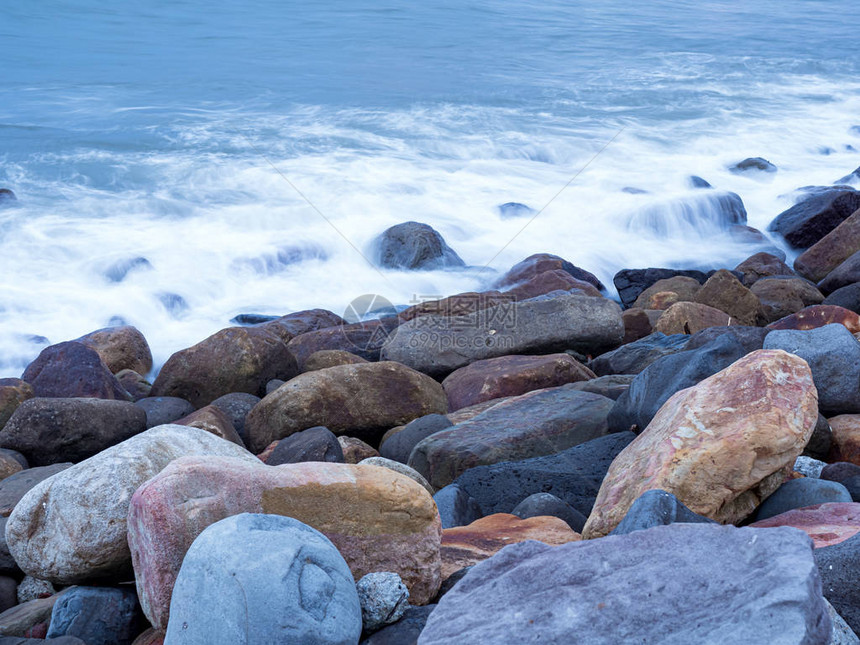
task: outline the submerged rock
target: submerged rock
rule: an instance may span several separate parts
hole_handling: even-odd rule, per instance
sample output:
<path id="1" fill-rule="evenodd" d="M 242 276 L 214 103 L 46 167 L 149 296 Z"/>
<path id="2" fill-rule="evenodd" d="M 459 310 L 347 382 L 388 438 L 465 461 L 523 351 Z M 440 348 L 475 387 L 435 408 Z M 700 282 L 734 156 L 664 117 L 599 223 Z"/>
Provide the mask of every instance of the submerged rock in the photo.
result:
<path id="1" fill-rule="evenodd" d="M 461 267 L 466 265 L 455 251 L 448 246 L 442 236 L 429 225 L 416 222 L 406 222 L 394 226 L 383 232 L 374 242 L 374 251 L 378 265 L 384 268 L 396 269 L 425 270 Z"/>
<path id="2" fill-rule="evenodd" d="M 729 171 L 735 174 L 739 174 L 751 171 L 756 171 L 769 173 L 773 173 L 777 172 L 777 167 L 766 159 L 759 157 L 750 157 L 729 166 Z"/>

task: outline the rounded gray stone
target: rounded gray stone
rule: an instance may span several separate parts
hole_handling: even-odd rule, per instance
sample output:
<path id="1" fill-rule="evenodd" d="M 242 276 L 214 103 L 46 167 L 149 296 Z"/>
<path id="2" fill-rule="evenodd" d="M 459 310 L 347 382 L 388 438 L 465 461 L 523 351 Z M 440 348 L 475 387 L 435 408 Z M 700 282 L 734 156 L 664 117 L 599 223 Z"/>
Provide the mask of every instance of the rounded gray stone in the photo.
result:
<path id="1" fill-rule="evenodd" d="M 367 633 L 374 631 L 384 626 L 395 622 L 401 618 L 408 607 L 409 591 L 398 574 L 391 572 L 375 572 L 363 576 L 356 585 L 360 604 L 364 629 Z"/>

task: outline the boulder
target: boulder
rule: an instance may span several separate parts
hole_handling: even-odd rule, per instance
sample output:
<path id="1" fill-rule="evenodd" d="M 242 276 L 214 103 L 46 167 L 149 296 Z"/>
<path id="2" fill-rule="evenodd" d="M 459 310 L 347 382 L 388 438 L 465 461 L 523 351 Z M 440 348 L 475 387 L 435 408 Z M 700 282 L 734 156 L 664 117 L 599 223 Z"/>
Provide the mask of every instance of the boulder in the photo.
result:
<path id="1" fill-rule="evenodd" d="M 607 538 L 552 547 L 532 541 L 512 545 L 477 565 L 438 602 L 421 635 L 420 645 L 459 645 L 463 643 L 827 643 L 831 627 L 808 537 L 788 527 L 768 530 L 701 524 L 674 524 Z"/>
<path id="2" fill-rule="evenodd" d="M 399 363 L 386 362 L 345 365 L 304 373 L 292 379 L 263 399 L 246 417 L 246 440 L 252 453 L 261 451 L 272 441 L 311 427 L 323 425 L 336 434 L 348 434 L 354 437 L 357 432 L 372 433 L 411 421 L 426 414 L 437 413 L 444 414 L 447 410 L 447 398 L 440 384 L 429 377 Z"/>
<path id="3" fill-rule="evenodd" d="M 509 544 L 532 540 L 555 546 L 580 540 L 580 536 L 575 532 L 562 520 L 555 517 L 545 516 L 523 519 L 511 514 L 494 514 L 479 519 L 468 525 L 443 530 L 441 551 L 442 563 L 442 578 L 446 579 L 459 570 L 469 567 L 489 558 Z"/>
<path id="4" fill-rule="evenodd" d="M 652 309 L 665 309 L 674 302 L 693 301 L 702 285 L 697 279 L 681 275 L 659 280 L 641 292 L 633 304 L 633 308 Z M 674 294 L 674 298 L 667 298 L 665 294 Z"/>
<path id="5" fill-rule="evenodd" d="M 371 457 L 379 456 L 380 454 L 377 450 L 363 441 L 354 437 L 350 437 L 341 435 L 337 437 L 338 443 L 340 444 L 344 458 L 344 462 L 350 464 L 356 464 L 365 459 Z"/>
<path id="6" fill-rule="evenodd" d="M 648 489 L 661 489 L 673 494 L 693 512 L 723 523 L 742 520 L 781 484 L 785 473 L 799 455 L 810 438 L 817 419 L 817 396 L 810 369 L 802 358 L 777 350 L 758 350 L 740 359 L 725 369 L 694 386 L 676 393 L 663 405 L 644 431 L 614 460 L 607 474 L 583 533 L 584 538 L 590 539 L 606 535 L 616 527 L 639 496 Z"/>
<path id="7" fill-rule="evenodd" d="M 782 330 L 771 331 L 765 339 L 764 349 L 781 350 L 797 355 L 809 364 L 818 393 L 819 407 L 824 414 L 835 414 L 860 412 L 860 344 L 844 326 L 837 324 L 832 324 L 806 331 Z"/>
<path id="8" fill-rule="evenodd" d="M 0 431 L 3 428 L 9 419 L 20 404 L 34 396 L 33 388 L 23 380 L 14 378 L 5 378 L 0 380 Z"/>
<path id="9" fill-rule="evenodd" d="M 133 591 L 127 589 L 99 587 L 72 587 L 54 605 L 46 639 L 54 639 L 64 636 L 73 636 L 79 638 L 88 645 L 131 645 L 140 630 L 139 611 L 137 599 Z"/>
<path id="10" fill-rule="evenodd" d="M 382 345 L 401 322 L 395 316 L 375 320 L 370 320 L 308 332 L 295 337 L 288 344 L 288 349 L 295 358 L 300 372 L 308 371 L 306 361 L 314 354 L 321 351 L 346 351 L 368 361 L 379 361 Z"/>
<path id="11" fill-rule="evenodd" d="M 46 347 L 24 372 L 21 378 L 31 385 L 35 397 L 87 397 L 120 400 L 130 400 L 130 396 L 104 363 L 96 351 L 79 342 L 70 341 Z"/>
<path id="12" fill-rule="evenodd" d="M 796 272 L 789 267 L 778 257 L 772 254 L 765 252 L 759 252 L 748 258 L 735 267 L 735 272 L 739 272 L 743 275 L 742 282 L 745 286 L 749 288 L 762 278 L 776 276 L 796 276 Z"/>
<path id="13" fill-rule="evenodd" d="M 513 302 L 516 298 L 508 293 L 504 294 L 496 290 L 477 292 L 465 292 L 439 299 L 422 300 L 399 312 L 397 316 L 399 321 L 404 322 L 418 317 L 430 315 L 439 316 L 456 317 L 471 314 L 492 307 Z"/>
<path id="14" fill-rule="evenodd" d="M 268 465 L 273 466 L 290 463 L 311 462 L 322 462 L 345 463 L 344 454 L 336 436 L 329 430 L 323 426 L 317 426 L 299 432 L 280 440 L 266 461 Z"/>
<path id="15" fill-rule="evenodd" d="M 820 305 L 825 298 L 816 287 L 802 278 L 794 278 L 767 278 L 758 280 L 749 290 L 759 299 L 763 309 L 765 323 L 772 323 L 812 305 Z"/>
<path id="16" fill-rule="evenodd" d="M 541 356 L 505 356 L 477 361 L 454 371 L 443 380 L 442 386 L 448 396 L 449 410 L 455 410 L 496 398 L 521 395 L 534 390 L 560 386 L 568 383 L 592 379 L 597 375 L 567 354 L 561 353 Z"/>
<path id="17" fill-rule="evenodd" d="M 389 337 L 382 350 L 383 359 L 397 361 L 435 377 L 442 377 L 474 361 L 512 354 L 543 354 L 571 349 L 587 354 L 597 354 L 620 345 L 624 332 L 620 308 L 612 300 L 573 294 L 546 299 L 509 303 L 460 317 L 430 316 L 419 317 L 403 324 Z"/>
<path id="18" fill-rule="evenodd" d="M 148 429 L 158 426 L 172 423 L 189 415 L 194 412 L 194 406 L 188 401 L 184 399 L 176 397 L 145 397 L 135 402 L 136 405 L 143 409 L 146 415 L 146 424 Z"/>
<path id="19" fill-rule="evenodd" d="M 252 394 L 240 392 L 235 392 L 224 395 L 214 400 L 211 405 L 215 406 L 227 415 L 231 422 L 233 427 L 240 437 L 244 440 L 245 419 L 248 413 L 261 399 L 257 396 Z"/>
<path id="20" fill-rule="evenodd" d="M 284 343 L 288 343 L 293 338 L 299 335 L 326 328 L 345 324 L 346 320 L 332 312 L 324 309 L 314 309 L 291 313 L 261 325 L 260 327 L 279 336 Z"/>
<path id="21" fill-rule="evenodd" d="M 591 513 L 598 491 L 611 463 L 634 438 L 634 433 L 622 432 L 598 438 L 560 452 L 542 457 L 475 467 L 462 474 L 455 482 L 455 486 L 465 495 L 475 500 L 482 514 L 510 513 L 522 499 L 534 493 L 547 492 L 566 502 L 586 517 Z M 446 487 L 435 496 L 438 504 L 439 499 Z"/>
<path id="22" fill-rule="evenodd" d="M 663 490 L 654 489 L 646 491 L 634 501 L 627 513 L 611 533 L 611 535 L 621 535 L 658 526 L 676 523 L 716 523 L 710 519 L 697 514 L 690 510 L 672 494 Z"/>
<path id="23" fill-rule="evenodd" d="M 367 362 L 367 360 L 353 353 L 343 350 L 332 349 L 334 350 L 320 350 L 308 356 L 303 365 L 303 371 L 312 371 L 335 366 Z"/>
<path id="24" fill-rule="evenodd" d="M 146 430 L 146 415 L 142 409 L 131 402 L 88 398 L 35 398 L 24 402 L 17 409 L 0 433 L 0 447 L 15 450 L 25 455 L 29 463 L 35 466 L 45 466 L 68 461 L 79 462 Z"/>
<path id="25" fill-rule="evenodd" d="M 768 230 L 778 233 L 784 237 L 789 244 L 796 248 L 807 249 L 823 238 L 856 211 L 860 208 L 860 192 L 851 189 L 835 188 L 819 193 L 814 193 L 780 214 L 769 225 Z"/>
<path id="26" fill-rule="evenodd" d="M 765 324 L 765 316 L 761 303 L 758 298 L 737 279 L 733 274 L 726 270 L 718 270 L 708 279 L 695 296 L 695 302 L 715 308 L 728 314 L 741 325 L 758 326 Z"/>
<path id="27" fill-rule="evenodd" d="M 564 501 L 549 493 L 535 493 L 522 500 L 510 513 L 522 519 L 544 516 L 550 516 L 562 519 L 576 534 L 581 532 L 587 518 L 582 514 Z"/>
<path id="28" fill-rule="evenodd" d="M 4 207 L 11 205 L 18 200 L 15 194 L 11 189 L 5 188 L 0 188 L 0 204 Z"/>
<path id="29" fill-rule="evenodd" d="M 840 324 L 847 328 L 852 334 L 860 333 L 860 315 L 838 306 L 821 304 L 810 306 L 794 314 L 788 316 L 768 325 L 768 330 L 795 330 L 802 331 L 816 329 L 831 324 Z"/>
<path id="30" fill-rule="evenodd" d="M 466 265 L 455 251 L 450 248 L 440 234 L 427 224 L 410 221 L 390 227 L 373 241 L 373 251 L 377 265 L 383 268 L 414 270 L 430 270 L 462 267 Z"/>
<path id="31" fill-rule="evenodd" d="M 552 293 L 556 291 L 572 292 L 595 297 L 602 297 L 600 291 L 588 282 L 575 279 L 568 273 L 560 269 L 550 271 L 546 271 L 537 275 L 525 282 L 505 291 L 504 295 L 509 296 L 516 300 L 524 300 Z"/>
<path id="32" fill-rule="evenodd" d="M 151 392 L 152 385 L 145 377 L 134 371 L 127 368 L 116 373 L 115 375 L 120 384 L 126 392 L 130 395 L 132 400 L 136 401 L 149 396 Z"/>
<path id="33" fill-rule="evenodd" d="M 62 471 L 32 487 L 15 506 L 6 525 L 6 538 L 11 553 L 23 571 L 35 577 L 61 584 L 67 584 L 123 574 L 130 571 L 131 557 L 127 540 L 127 517 L 131 495 L 139 486 L 162 470 L 173 459 L 185 455 L 230 456 L 239 461 L 259 463 L 257 459 L 242 448 L 197 428 L 168 425 L 148 430 Z"/>
<path id="34" fill-rule="evenodd" d="M 35 599 L 46 598 L 53 596 L 56 592 L 55 588 L 50 582 L 27 575 L 19 582 L 16 592 L 18 603 L 23 604 Z"/>
<path id="35" fill-rule="evenodd" d="M 805 477 L 792 479 L 784 483 L 761 503 L 756 512 L 755 520 L 765 520 L 792 510 L 828 503 L 848 503 L 853 502 L 850 493 L 843 485 L 836 482 Z"/>
<path id="36" fill-rule="evenodd" d="M 174 422 L 177 425 L 189 426 L 202 429 L 214 435 L 231 442 L 244 447 L 244 443 L 233 426 L 231 420 L 226 413 L 217 407 L 211 404 L 193 412 L 189 415 Z"/>
<path id="37" fill-rule="evenodd" d="M 353 645 L 358 642 L 362 626 L 359 599 L 349 568 L 331 541 L 318 531 L 292 518 L 245 513 L 221 520 L 205 529 L 190 546 L 177 580 L 171 609 L 172 619 L 167 626 L 165 645 L 210 645 L 216 643 L 268 643 L 291 642 L 307 645 Z"/>
<path id="38" fill-rule="evenodd" d="M 853 254 L 835 268 L 823 279 L 817 284 L 822 293 L 829 294 L 836 290 L 850 285 L 860 281 L 860 251 Z"/>
<path id="39" fill-rule="evenodd" d="M 0 517 L 8 517 L 17 504 L 29 490 L 42 481 L 72 466 L 70 462 L 54 464 L 50 466 L 29 468 L 14 474 L 0 481 Z"/>
<path id="40" fill-rule="evenodd" d="M 375 572 L 363 576 L 356 584 L 361 610 L 363 627 L 366 632 L 372 632 L 397 621 L 402 617 L 408 607 L 409 592 L 398 575 L 391 572 Z"/>
<path id="41" fill-rule="evenodd" d="M 516 202 L 509 202 L 498 205 L 496 208 L 501 218 L 504 219 L 519 217 L 526 217 L 536 215 L 538 211 L 524 204 Z"/>
<path id="42" fill-rule="evenodd" d="M 297 374 L 296 362 L 281 338 L 274 333 L 258 327 L 235 327 L 222 330 L 191 347 L 174 353 L 161 369 L 153 384 L 152 395 L 158 397 L 171 396 L 187 399 L 196 408 L 203 407 L 223 395 L 234 392 L 245 392 L 259 396 L 264 395 L 266 382 L 274 378 L 290 379 Z"/>
<path id="43" fill-rule="evenodd" d="M 856 313 L 860 313 L 860 281 L 835 290 L 826 297 L 822 304 L 827 305 L 833 305 L 850 311 Z"/>
<path id="44" fill-rule="evenodd" d="M 619 396 L 608 418 L 609 429 L 614 432 L 634 429 L 638 432 L 644 429 L 670 397 L 681 390 L 692 386 L 724 369 L 748 353 L 748 347 L 737 336 L 727 334 L 718 337 L 700 347 L 669 355 L 658 359 L 635 377 L 627 390 Z"/>
<path id="45" fill-rule="evenodd" d="M 128 540 L 133 558 L 138 595 L 144 611 L 153 626 L 162 630 L 167 622 L 171 593 L 176 577 L 190 544 L 208 526 L 224 518 L 241 513 L 263 513 L 288 516 L 310 525 L 329 537 L 346 560 L 356 580 L 373 571 L 391 571 L 400 575 L 409 589 L 413 603 L 426 603 L 435 595 L 441 581 L 439 551 L 441 529 L 438 513 L 430 495 L 416 482 L 387 468 L 330 463 L 300 463 L 273 467 L 226 458 L 205 457 L 178 460 L 134 492 L 128 516 Z"/>
<path id="46" fill-rule="evenodd" d="M 568 388 L 579 391 L 589 392 L 610 398 L 614 401 L 618 399 L 622 394 L 628 390 L 630 385 L 636 376 L 635 374 L 613 374 L 600 377 L 587 381 L 583 381 L 569 385 Z"/>
<path id="47" fill-rule="evenodd" d="M 600 291 L 606 290 L 604 285 L 591 273 L 578 267 L 558 256 L 545 253 L 538 253 L 528 257 L 514 266 L 494 283 L 495 288 L 504 289 L 523 283 L 540 274 L 548 271 L 563 270 L 575 279 L 589 283 Z"/>
<path id="48" fill-rule="evenodd" d="M 729 166 L 729 171 L 735 174 L 739 174 L 754 171 L 769 173 L 773 173 L 777 172 L 777 167 L 767 160 L 760 157 L 751 157 L 735 163 Z"/>
<path id="49" fill-rule="evenodd" d="M 819 548 L 843 542 L 860 532 L 860 504 L 851 502 L 829 502 L 793 509 L 753 522 L 750 526 L 758 528 L 769 528 L 781 526 L 789 526 L 805 531 L 813 541 L 815 548 Z"/>
<path id="50" fill-rule="evenodd" d="M 794 262 L 794 268 L 802 276 L 814 282 L 822 281 L 832 271 L 854 254 L 860 250 L 860 210 L 857 210 L 826 235 L 804 252 L 798 256 Z"/>
<path id="51" fill-rule="evenodd" d="M 860 466 L 860 414 L 843 414 L 831 418 L 827 421 L 831 429 L 831 443 L 828 461 L 833 462 L 847 462 Z"/>
<path id="52" fill-rule="evenodd" d="M 92 332 L 77 339 L 78 342 L 96 351 L 104 363 L 112 373 L 116 374 L 122 370 L 129 369 L 146 376 L 152 369 L 153 363 L 151 351 L 145 338 L 139 330 L 132 326 L 126 326 L 109 327 Z"/>
<path id="53" fill-rule="evenodd" d="M 400 430 L 395 432 L 386 433 L 380 446 L 380 454 L 384 457 L 405 464 L 408 460 L 414 446 L 427 437 L 441 430 L 449 428 L 454 424 L 445 416 L 440 414 L 430 414 L 411 421 Z"/>
<path id="54" fill-rule="evenodd" d="M 437 507 L 443 529 L 470 524 L 484 516 L 477 501 L 455 484 L 451 484 L 439 490 L 434 496 L 434 501 Z"/>
<path id="55" fill-rule="evenodd" d="M 655 332 L 660 332 L 667 335 L 680 334 L 693 334 L 710 327 L 740 324 L 723 311 L 700 303 L 690 302 L 679 302 L 672 305 L 662 314 L 653 328 Z"/>
<path id="56" fill-rule="evenodd" d="M 598 437 L 607 433 L 607 417 L 613 404 L 611 400 L 598 395 L 569 389 L 565 386 L 531 392 L 508 400 L 493 407 L 468 421 L 430 435 L 417 444 L 411 454 L 408 463 L 426 478 L 436 489 L 446 486 L 468 469 L 476 466 L 517 460 L 555 453 Z"/>
<path id="57" fill-rule="evenodd" d="M 589 366 L 598 377 L 613 374 L 638 374 L 659 358 L 679 352 L 685 349 L 690 339 L 690 335 L 682 334 L 666 335 L 658 331 L 645 337 L 601 355 L 589 362 Z"/>
<path id="58" fill-rule="evenodd" d="M 648 268 L 646 269 L 623 269 L 614 276 L 613 281 L 623 306 L 627 308 L 631 307 L 642 292 L 660 280 L 680 276 L 692 277 L 703 284 L 707 278 L 706 273 L 695 270 L 680 270 L 660 268 Z"/>
<path id="59" fill-rule="evenodd" d="M 823 594 L 854 632 L 860 632 L 860 579 L 857 575 L 857 571 L 860 566 L 860 535 L 856 535 L 848 539 L 833 545 L 815 549 L 814 555 L 820 574 Z"/>

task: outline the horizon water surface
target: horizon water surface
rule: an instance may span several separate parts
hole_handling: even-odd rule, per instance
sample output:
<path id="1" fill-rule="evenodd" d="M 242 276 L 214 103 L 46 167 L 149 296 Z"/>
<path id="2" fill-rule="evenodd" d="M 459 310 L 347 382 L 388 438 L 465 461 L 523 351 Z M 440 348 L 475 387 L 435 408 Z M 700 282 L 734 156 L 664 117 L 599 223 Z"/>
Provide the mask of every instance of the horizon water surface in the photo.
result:
<path id="1" fill-rule="evenodd" d="M 89 0 L 30 3 L 13 0 L 0 7 L 0 187 L 12 188 L 20 200 L 0 213 L 0 376 L 17 376 L 45 345 L 74 338 L 119 318 L 142 329 L 157 362 L 222 328 L 238 313 L 282 314 L 320 306 L 341 314 L 354 297 L 377 292 L 396 304 L 486 287 L 496 274 L 534 252 L 553 252 L 596 274 L 608 286 L 617 269 L 653 266 L 700 268 L 730 267 L 760 248 L 739 242 L 706 217 L 690 224 L 678 204 L 701 203 L 702 193 L 688 187 L 691 173 L 743 197 L 751 226 L 764 230 L 801 185 L 828 185 L 860 166 L 860 84 L 856 41 L 857 9 L 846 1 L 652 2 L 628 6 L 590 1 L 432 3 L 330 1 L 316 6 L 261 0 L 239 4 L 155 0 L 107 7 Z M 367 263 L 372 240 L 387 227 L 410 219 L 429 223 L 472 268 L 462 271 L 378 271 Z M 750 156 L 765 157 L 780 168 L 775 174 L 733 175 L 727 165 Z M 500 217 L 496 206 L 513 200 L 544 211 L 534 220 Z M 150 263 L 113 282 L 110 267 L 141 256 Z M 659 231 L 641 223 L 656 216 L 664 222 Z"/>

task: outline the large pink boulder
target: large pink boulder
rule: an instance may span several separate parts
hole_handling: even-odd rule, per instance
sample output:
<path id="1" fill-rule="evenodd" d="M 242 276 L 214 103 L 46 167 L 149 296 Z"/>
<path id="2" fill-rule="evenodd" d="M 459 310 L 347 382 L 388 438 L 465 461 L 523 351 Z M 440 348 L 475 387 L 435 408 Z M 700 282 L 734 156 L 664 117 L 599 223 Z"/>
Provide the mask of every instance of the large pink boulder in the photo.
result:
<path id="1" fill-rule="evenodd" d="M 399 574 L 409 589 L 411 603 L 426 604 L 437 592 L 441 582 L 441 524 L 436 506 L 428 492 L 412 479 L 386 468 L 335 463 L 307 462 L 272 467 L 230 458 L 179 459 L 138 489 L 132 498 L 128 518 L 128 540 L 132 555 L 139 598 L 145 614 L 155 628 L 166 629 L 171 595 L 183 558 L 195 538 L 208 526 L 231 515 L 248 512 L 278 514 L 292 517 L 324 533 L 341 552 L 357 580 L 370 572 L 389 571 Z"/>
<path id="2" fill-rule="evenodd" d="M 860 532 L 860 503 L 846 502 L 826 503 L 793 510 L 750 524 L 753 527 L 766 528 L 784 526 L 794 527 L 806 532 L 813 541 L 815 549 L 840 543 Z"/>
<path id="3" fill-rule="evenodd" d="M 781 484 L 786 472 L 809 441 L 818 417 L 818 399 L 810 368 L 804 360 L 781 350 L 758 350 L 747 355 L 723 370 L 692 387 L 677 392 L 662 406 L 646 429 L 617 456 L 608 470 L 583 533 L 585 540 L 603 536 L 613 530 L 641 494 L 654 488 L 669 491 L 694 512 L 724 523 L 739 521 L 749 515 L 761 501 Z"/>

